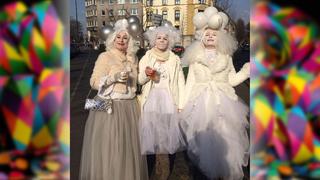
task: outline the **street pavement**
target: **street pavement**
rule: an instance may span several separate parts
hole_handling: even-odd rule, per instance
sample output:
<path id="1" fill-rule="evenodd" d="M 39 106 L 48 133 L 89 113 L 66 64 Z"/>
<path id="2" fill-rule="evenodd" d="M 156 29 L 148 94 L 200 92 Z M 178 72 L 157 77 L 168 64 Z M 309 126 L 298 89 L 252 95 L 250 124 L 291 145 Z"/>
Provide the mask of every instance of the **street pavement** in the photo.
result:
<path id="1" fill-rule="evenodd" d="M 71 118 L 71 127 L 70 131 L 71 145 L 71 161 L 70 165 L 71 175 L 71 180 L 76 180 L 78 179 L 82 145 L 85 123 L 88 115 L 88 111 L 84 110 L 84 106 L 85 100 L 90 89 L 89 80 L 94 67 L 95 62 L 100 52 L 93 50 L 82 50 L 82 52 L 72 58 L 70 62 L 71 66 L 70 67 L 71 75 L 70 73 L 71 98 L 70 96 Z M 195 168 L 191 164 L 186 157 L 185 152 L 176 153 L 176 157 L 174 163 L 174 168 L 171 175 L 169 179 L 178 180 L 205 179 L 203 175 Z M 243 83 L 236 87 L 236 92 L 241 99 L 249 106 L 249 79 Z M 240 65 L 244 63 L 244 62 L 247 57 L 247 53 L 240 53 L 241 55 L 236 57 Z M 248 167 L 245 171 L 246 177 L 243 179 L 249 179 L 248 174 Z M 96 91 L 91 92 L 91 96 L 96 94 Z M 157 178 L 151 177 L 152 180 Z"/>

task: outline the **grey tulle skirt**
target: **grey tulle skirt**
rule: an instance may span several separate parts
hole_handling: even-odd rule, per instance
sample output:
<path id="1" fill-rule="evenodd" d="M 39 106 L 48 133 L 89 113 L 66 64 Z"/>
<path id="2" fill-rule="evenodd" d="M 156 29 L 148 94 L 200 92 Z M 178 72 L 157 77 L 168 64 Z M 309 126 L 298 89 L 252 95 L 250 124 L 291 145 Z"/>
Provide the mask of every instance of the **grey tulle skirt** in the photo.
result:
<path id="1" fill-rule="evenodd" d="M 139 137 L 138 133 L 139 107 L 137 100 L 115 100 L 113 103 L 113 112 L 111 115 L 104 112 L 94 111 L 90 111 L 86 124 L 83 145 L 80 172 L 80 180 L 143 180 L 148 179 L 146 157 L 141 155 Z"/>

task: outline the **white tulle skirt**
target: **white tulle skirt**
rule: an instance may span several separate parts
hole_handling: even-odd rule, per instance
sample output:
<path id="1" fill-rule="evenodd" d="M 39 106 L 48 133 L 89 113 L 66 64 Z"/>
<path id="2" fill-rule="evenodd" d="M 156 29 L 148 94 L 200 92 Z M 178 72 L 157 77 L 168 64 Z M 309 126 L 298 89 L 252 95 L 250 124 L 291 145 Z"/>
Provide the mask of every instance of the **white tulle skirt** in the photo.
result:
<path id="1" fill-rule="evenodd" d="M 172 98 L 167 89 L 163 88 L 153 88 L 151 91 L 145 104 L 143 110 L 141 117 L 140 126 L 140 132 L 141 154 L 173 154 L 178 151 L 185 150 L 185 143 L 183 138 L 179 127 L 177 107 L 175 105 Z"/>
<path id="2" fill-rule="evenodd" d="M 225 179 L 230 179 L 234 180 L 238 179 L 242 179 L 243 175 L 242 166 L 247 166 L 249 155 L 249 140 L 247 130 L 249 123 L 247 119 L 248 111 L 248 107 L 239 100 L 237 101 L 232 100 L 221 92 L 217 92 L 219 97 L 219 104 L 216 96 L 214 96 L 211 90 L 206 89 L 195 100 L 188 103 L 181 114 L 181 118 L 180 125 L 186 137 L 188 146 L 188 154 L 193 163 L 197 165 L 206 176 L 211 179 L 222 177 Z"/>

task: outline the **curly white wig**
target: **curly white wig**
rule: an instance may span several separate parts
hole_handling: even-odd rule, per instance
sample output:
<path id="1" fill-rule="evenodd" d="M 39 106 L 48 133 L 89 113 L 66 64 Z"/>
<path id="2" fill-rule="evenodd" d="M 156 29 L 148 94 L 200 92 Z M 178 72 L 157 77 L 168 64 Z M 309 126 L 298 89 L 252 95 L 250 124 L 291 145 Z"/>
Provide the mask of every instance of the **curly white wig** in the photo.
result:
<path id="1" fill-rule="evenodd" d="M 126 19 L 120 19 L 122 20 L 118 20 L 115 24 L 114 30 L 116 30 L 107 38 L 106 43 L 106 49 L 107 51 L 112 49 L 113 47 L 114 49 L 114 41 L 116 37 L 119 33 L 124 31 L 128 36 L 129 39 L 127 53 L 132 55 L 135 54 L 138 48 L 136 46 L 134 41 L 132 37 L 129 33 L 127 27 L 128 29 L 128 23 Z"/>
<path id="2" fill-rule="evenodd" d="M 175 44 L 180 42 L 181 38 L 181 34 L 180 31 L 171 26 L 161 26 L 154 29 L 149 29 L 146 33 L 145 31 L 144 36 L 148 39 L 151 46 L 152 47 L 156 46 L 155 45 L 155 41 L 156 41 L 157 34 L 162 33 L 168 35 L 169 45 L 168 47 L 171 48 L 173 48 Z"/>

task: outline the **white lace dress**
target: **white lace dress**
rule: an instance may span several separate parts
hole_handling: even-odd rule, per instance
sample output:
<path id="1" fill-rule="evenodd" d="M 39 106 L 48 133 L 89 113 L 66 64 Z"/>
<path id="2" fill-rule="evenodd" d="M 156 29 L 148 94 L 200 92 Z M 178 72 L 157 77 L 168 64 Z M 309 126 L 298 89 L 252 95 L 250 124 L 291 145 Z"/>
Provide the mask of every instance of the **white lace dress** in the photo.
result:
<path id="1" fill-rule="evenodd" d="M 159 82 L 153 82 L 149 95 L 144 105 L 141 119 L 140 134 L 141 150 L 142 154 L 172 154 L 184 148 L 185 144 L 183 139 L 179 128 L 177 107 L 174 102 L 171 94 L 169 88 L 169 80 L 170 82 L 169 74 L 166 69 L 165 63 L 156 62 L 153 68 L 157 70 L 160 74 L 160 78 Z"/>

